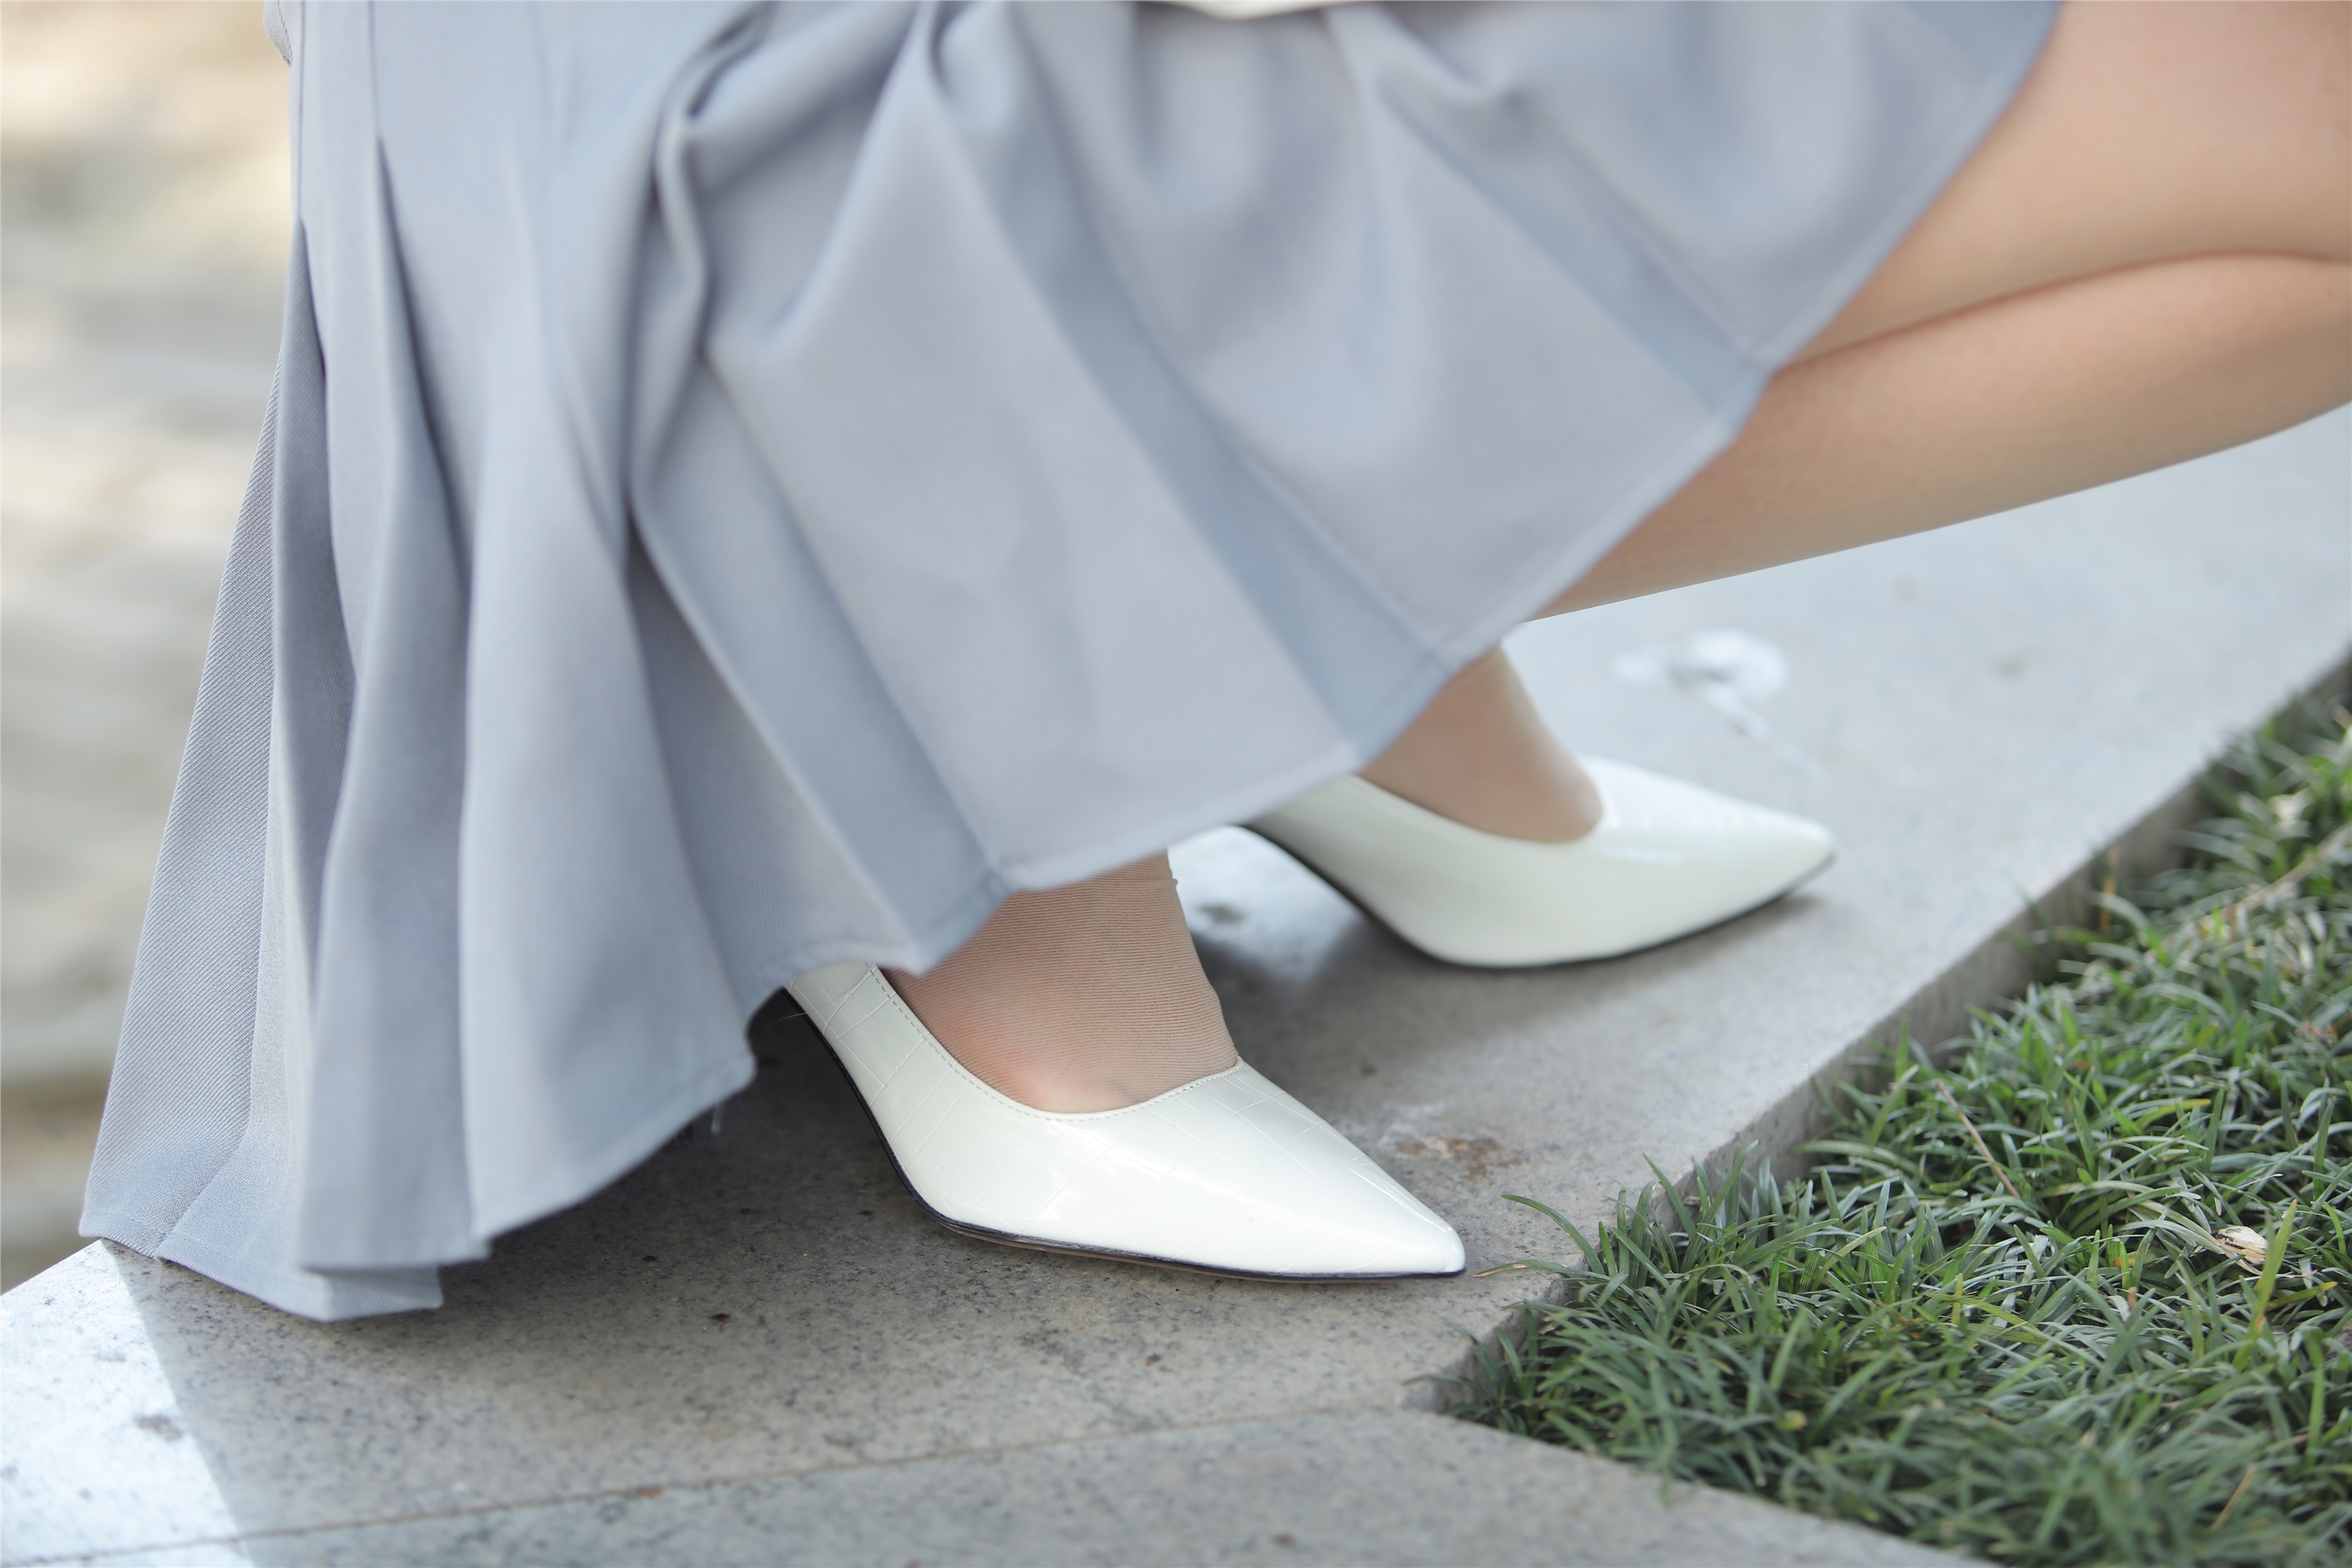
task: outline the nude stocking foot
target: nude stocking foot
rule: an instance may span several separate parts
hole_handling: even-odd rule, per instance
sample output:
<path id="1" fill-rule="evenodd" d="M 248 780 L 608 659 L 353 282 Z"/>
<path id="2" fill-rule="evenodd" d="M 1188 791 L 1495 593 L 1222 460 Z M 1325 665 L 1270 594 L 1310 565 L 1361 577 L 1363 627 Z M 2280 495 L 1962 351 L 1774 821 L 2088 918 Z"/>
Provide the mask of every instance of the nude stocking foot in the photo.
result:
<path id="1" fill-rule="evenodd" d="M 925 974 L 887 971 L 892 984 L 947 1051 L 992 1089 L 1034 1109 L 1062 1112 L 1109 1110 L 1133 1105 L 1234 1066 L 1238 1058 L 1215 994 L 1199 964 L 1165 856 L 1157 856 L 1082 883 L 1012 896 L 969 942 Z"/>
<path id="2" fill-rule="evenodd" d="M 1361 771 L 1360 777 L 1390 793 L 1457 824 L 1508 838 L 1559 844 L 1581 837 L 1600 821 L 1602 801 L 1591 778 L 1547 728 L 1506 655 L 1498 647 L 1457 673 L 1392 745 Z"/>

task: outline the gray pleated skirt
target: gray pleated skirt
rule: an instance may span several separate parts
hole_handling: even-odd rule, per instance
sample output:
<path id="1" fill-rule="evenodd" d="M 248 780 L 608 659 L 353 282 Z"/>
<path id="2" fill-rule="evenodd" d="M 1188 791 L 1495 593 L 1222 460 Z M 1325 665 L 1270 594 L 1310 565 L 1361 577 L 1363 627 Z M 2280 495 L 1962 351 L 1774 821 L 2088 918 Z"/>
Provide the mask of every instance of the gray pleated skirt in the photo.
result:
<path id="1" fill-rule="evenodd" d="M 236 535 L 141 950 L 83 1227 L 304 1314 L 330 1319 L 436 1304 L 436 1267 L 595 1191 L 752 1076 L 744 1021 L 789 976 L 844 959 L 922 968 L 955 948 L 1011 889 L 1076 880 L 1271 805 L 1357 765 L 1404 726 L 1449 674 L 1568 585 L 1732 437 L 1764 383 L 1864 282 L 2005 108 L 2050 26 L 2038 4 L 1355 5 L 1239 23 L 1161 5 L 403 5 L 285 6 L 272 24 L 291 61 L 297 218 L 278 379 Z"/>

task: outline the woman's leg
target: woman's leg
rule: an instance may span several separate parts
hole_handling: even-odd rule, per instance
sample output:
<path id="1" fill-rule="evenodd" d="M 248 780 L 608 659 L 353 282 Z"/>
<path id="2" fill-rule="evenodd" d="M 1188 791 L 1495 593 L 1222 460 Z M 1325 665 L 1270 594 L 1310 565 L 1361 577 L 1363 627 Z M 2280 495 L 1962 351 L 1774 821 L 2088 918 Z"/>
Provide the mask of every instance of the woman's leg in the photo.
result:
<path id="1" fill-rule="evenodd" d="M 2181 460 L 2280 429 L 2352 397 L 2352 11 L 2340 5 L 2107 5 L 2070 6 L 2009 114 L 1868 286 L 1769 386 L 1739 438 L 1551 607 L 1556 614 L 1937 526 Z M 1060 1110 L 1129 1102 L 1231 1061 L 1233 1049 L 1158 860 L 1087 884 L 1011 901 L 973 942 L 926 976 L 895 976 L 919 1015 L 966 1064 L 1018 1099 Z M 1486 830 L 1533 838 L 1571 837 L 1592 819 L 1591 787 L 1539 723 L 1498 654 L 1466 668 L 1366 775 L 1429 808 Z M 1073 909 L 1140 874 L 1163 889 L 1116 942 L 1063 942 Z"/>
<path id="2" fill-rule="evenodd" d="M 2070 6 L 2010 112 L 1870 283 L 1769 387 L 1738 439 L 1549 608 L 1558 614 L 1937 527 L 2178 462 L 2286 427 L 2352 397 L 2352 6 L 2158 5 Z M 1494 655 L 1458 679 L 1365 775 L 1431 809 L 1499 834 L 1553 838 L 1512 825 L 1544 819 L 1565 824 L 1589 809 L 1590 790 L 1550 758 L 1530 766 L 1532 710 L 1490 670 Z M 1459 759 L 1475 756 L 1488 775 L 1470 787 Z"/>
<path id="3" fill-rule="evenodd" d="M 2280 430 L 2352 398 L 2352 266 L 2289 257 L 2225 255 L 2138 266 L 1991 302 L 1808 359 L 1778 375 L 1738 439 L 1546 611 L 1563 613 L 1932 529 L 2166 466 Z M 1465 670 L 1363 776 L 1425 807 L 1486 831 L 1536 840 L 1573 838 L 1593 819 L 1590 783 L 1545 731 L 1498 651 Z"/>

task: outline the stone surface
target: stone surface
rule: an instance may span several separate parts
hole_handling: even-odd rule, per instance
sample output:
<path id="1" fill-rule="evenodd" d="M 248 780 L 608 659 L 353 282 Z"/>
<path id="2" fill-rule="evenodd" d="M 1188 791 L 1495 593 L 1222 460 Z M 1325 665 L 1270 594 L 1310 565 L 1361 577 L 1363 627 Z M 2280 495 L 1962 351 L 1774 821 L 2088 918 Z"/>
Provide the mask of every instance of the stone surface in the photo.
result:
<path id="1" fill-rule="evenodd" d="M 1273 849 L 1230 831 L 1183 846 L 1177 863 L 1200 942 L 1245 1055 L 1342 1127 L 1465 1233 L 1475 1270 L 1574 1249 L 1506 1193 L 1537 1195 L 1584 1225 L 1605 1216 L 1620 1190 L 1761 1137 L 1775 1150 L 1801 1130 L 1811 1083 L 1889 1020 L 1916 1010 L 1939 1032 L 2005 975 L 2003 926 L 2176 795 L 2221 740 L 2340 665 L 2352 635 L 2352 417 L 2337 415 L 2246 449 L 1981 524 L 1532 627 L 1514 646 L 1549 715 L 1573 743 L 1822 817 L 1842 836 L 1842 862 L 1797 898 L 1666 949 L 1609 963 L 1507 974 L 1450 970 L 1412 955 Z M 920 1218 L 812 1032 L 780 1008 L 755 1031 L 763 1069 L 752 1088 L 591 1203 L 505 1239 L 491 1260 L 450 1270 L 441 1312 L 325 1326 L 289 1319 L 182 1270 L 125 1257 L 119 1273 L 187 1433 L 249 1550 L 294 1561 L 658 1560 L 673 1531 L 681 1560 L 760 1535 L 830 1542 L 844 1559 L 1088 1560 L 1147 1518 L 1170 1558 L 1246 1557 L 1279 1510 L 1243 1501 L 1218 1454 L 1314 1415 L 1338 1424 L 1294 1428 L 1397 1447 L 1406 1475 L 1508 1467 L 1491 1437 L 1405 1418 L 1470 1333 L 1489 1332 L 1534 1283 L 1523 1273 L 1382 1286 L 1281 1288 L 1010 1251 L 940 1233 Z M 1782 650 L 1788 684 L 1751 703 L 1776 742 L 1767 746 L 1684 689 L 1620 681 L 1612 658 L 1731 626 Z M 1377 1560 L 1386 1539 L 1472 1542 L 1496 1521 L 1497 1493 L 1434 1481 L 1314 1517 L 1323 1555 Z M 1073 1476 L 1162 1474 L 1129 1454 L 1176 1452 L 1159 1515 Z M 951 1498 L 1036 1498 L 1035 1507 L 917 1506 L 919 1474 Z M 1336 1436 L 1307 1475 L 1345 1500 L 1346 1447 Z M 1023 1518 L 1058 1521 L 1034 1541 L 1017 1534 Z M 22 1473 L 57 1496 L 73 1477 Z M 1102 1456 L 1055 1471 L 1051 1455 Z"/>
<path id="2" fill-rule="evenodd" d="M 1156 1433 L 1131 1438 L 1042 1446 L 893 1466 L 866 1467 L 314 1532 L 252 1543 L 256 1563 L 345 1564 L 616 1562 L 670 1564 L 1006 1562 L 1038 1564 L 1331 1563 L 1791 1564 L 1949 1565 L 1960 1560 L 1694 1486 L 1663 1489 L 1654 1477 L 1430 1415 L 1347 1413 Z"/>
<path id="3" fill-rule="evenodd" d="M 0 1556 L 11 1562 L 119 1552 L 156 1543 L 232 1536 L 237 1528 L 195 1444 L 190 1441 L 175 1397 L 110 1249 L 93 1245 L 0 1300 L 0 1410 L 5 1414 L 5 1454 L 0 1456 Z"/>

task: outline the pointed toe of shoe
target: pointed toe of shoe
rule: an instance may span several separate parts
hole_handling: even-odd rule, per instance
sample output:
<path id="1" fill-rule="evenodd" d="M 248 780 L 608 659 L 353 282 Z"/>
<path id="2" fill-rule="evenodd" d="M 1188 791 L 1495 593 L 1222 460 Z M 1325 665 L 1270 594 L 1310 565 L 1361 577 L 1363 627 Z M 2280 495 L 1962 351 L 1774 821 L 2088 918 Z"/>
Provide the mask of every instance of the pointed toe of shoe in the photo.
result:
<path id="1" fill-rule="evenodd" d="M 1150 1176 L 1150 1194 L 1129 1213 L 1156 1215 L 1152 1224 L 1190 1255 L 1233 1272 L 1293 1278 L 1345 1279 L 1456 1274 L 1465 1266 L 1459 1235 L 1326 1121 L 1245 1064 L 1144 1105 L 1119 1162 Z"/>
<path id="2" fill-rule="evenodd" d="M 1806 819 L 1776 812 L 1761 813 L 1768 819 L 1750 826 L 1748 843 L 1740 858 L 1738 880 L 1745 884 L 1740 891 L 1753 896 L 1749 908 L 1792 890 L 1827 868 L 1836 858 L 1835 838 L 1825 826 Z"/>
<path id="3" fill-rule="evenodd" d="M 1012 1100 L 970 1074 L 930 1036 L 877 969 L 844 964 L 796 979 L 791 988 L 850 1072 L 908 1185 L 933 1214 L 953 1227 L 1008 1243 L 1233 1274 L 1297 1279 L 1373 1279 L 1460 1273 L 1465 1258 L 1458 1235 L 1320 1118 L 1244 1063 L 1125 1110 L 1087 1113 L 1046 1113 Z"/>
<path id="4" fill-rule="evenodd" d="M 1620 763 L 1594 761 L 1588 767 L 1610 805 L 1607 816 L 1592 837 L 1594 849 L 1621 863 L 1652 868 L 1654 872 L 1624 889 L 1629 916 L 1624 952 L 1705 928 L 1764 904 L 1793 889 L 1826 868 L 1835 857 L 1835 839 L 1822 825 Z"/>

